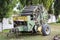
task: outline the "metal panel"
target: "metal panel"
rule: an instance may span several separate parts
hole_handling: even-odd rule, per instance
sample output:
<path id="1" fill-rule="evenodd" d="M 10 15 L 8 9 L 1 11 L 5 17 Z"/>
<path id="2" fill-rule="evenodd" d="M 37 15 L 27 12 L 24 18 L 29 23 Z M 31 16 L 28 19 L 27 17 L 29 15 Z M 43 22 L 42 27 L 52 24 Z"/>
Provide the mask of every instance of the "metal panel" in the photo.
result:
<path id="1" fill-rule="evenodd" d="M 13 17 L 13 21 L 27 21 L 27 16 L 15 16 L 17 17 Z"/>

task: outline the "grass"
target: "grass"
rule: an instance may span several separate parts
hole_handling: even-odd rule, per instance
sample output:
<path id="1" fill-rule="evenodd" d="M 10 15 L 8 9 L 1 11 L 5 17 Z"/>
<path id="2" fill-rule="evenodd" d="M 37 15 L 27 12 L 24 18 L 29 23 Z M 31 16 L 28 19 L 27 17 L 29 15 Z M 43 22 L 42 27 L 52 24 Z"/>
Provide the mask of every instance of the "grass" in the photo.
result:
<path id="1" fill-rule="evenodd" d="M 9 32 L 9 29 L 5 29 L 5 30 L 2 31 L 6 33 Z"/>
<path id="2" fill-rule="evenodd" d="M 7 38 L 6 33 L 0 33 L 0 40 L 52 40 L 55 35 L 60 34 L 60 23 L 51 23 L 53 24 L 49 24 L 51 28 L 51 34 L 48 36 L 42 36 L 42 33 L 41 35 L 37 35 L 36 33 L 36 35 L 32 34 L 24 34 L 19 36 L 18 38 L 14 37 L 8 37 Z M 9 32 L 6 30 L 4 30 L 4 32 Z"/>

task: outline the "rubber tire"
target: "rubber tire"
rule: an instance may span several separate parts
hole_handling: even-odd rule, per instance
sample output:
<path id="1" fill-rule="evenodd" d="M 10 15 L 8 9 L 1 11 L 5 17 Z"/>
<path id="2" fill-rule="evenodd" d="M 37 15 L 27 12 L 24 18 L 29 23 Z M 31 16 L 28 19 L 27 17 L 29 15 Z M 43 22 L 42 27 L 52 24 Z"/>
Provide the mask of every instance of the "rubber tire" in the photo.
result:
<path id="1" fill-rule="evenodd" d="M 51 31 L 50 27 L 46 24 L 43 24 L 42 27 L 42 32 L 43 36 L 45 36 L 49 35 Z M 48 33 L 46 30 L 48 27 Z"/>
<path id="2" fill-rule="evenodd" d="M 9 34 L 8 32 L 7 37 L 10 37 L 13 33 L 14 35 L 14 29 L 10 29 Z"/>

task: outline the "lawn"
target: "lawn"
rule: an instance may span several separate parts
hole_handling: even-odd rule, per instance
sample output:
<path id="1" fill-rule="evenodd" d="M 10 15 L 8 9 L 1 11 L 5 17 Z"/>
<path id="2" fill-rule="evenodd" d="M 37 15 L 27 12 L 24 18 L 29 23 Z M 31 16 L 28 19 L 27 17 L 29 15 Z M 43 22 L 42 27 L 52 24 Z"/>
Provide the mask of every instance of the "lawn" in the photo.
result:
<path id="1" fill-rule="evenodd" d="M 7 37 L 6 34 L 8 33 L 5 33 L 6 31 L 4 33 L 0 33 L 0 40 L 52 40 L 55 35 L 60 34 L 60 23 L 55 23 L 53 24 L 49 24 L 51 28 L 51 34 L 48 36 L 42 36 L 42 34 L 38 35 L 39 34 L 24 34 L 19 36 L 18 38 L 14 37 Z"/>

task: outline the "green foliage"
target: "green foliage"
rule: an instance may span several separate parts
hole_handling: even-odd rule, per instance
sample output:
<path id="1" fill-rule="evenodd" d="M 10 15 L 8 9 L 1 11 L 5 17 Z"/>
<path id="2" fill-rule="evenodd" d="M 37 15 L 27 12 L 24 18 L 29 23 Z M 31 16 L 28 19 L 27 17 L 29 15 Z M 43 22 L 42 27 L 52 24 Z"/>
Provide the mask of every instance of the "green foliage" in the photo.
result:
<path id="1" fill-rule="evenodd" d="M 57 23 L 60 23 L 60 19 L 59 17 Z"/>
<path id="2" fill-rule="evenodd" d="M 39 0 L 32 0 L 32 4 L 35 5 L 39 4 Z"/>
<path id="3" fill-rule="evenodd" d="M 42 1 L 46 9 L 49 10 L 50 7 L 53 2 L 53 0 L 44 0 Z"/>
<path id="4" fill-rule="evenodd" d="M 43 4 L 48 11 L 49 9 L 49 8 L 51 5 L 53 1 L 54 0 L 20 0 L 20 1 L 23 6 L 28 5 L 30 5 L 32 3 L 34 5 L 40 4 L 43 3 Z"/>
<path id="5" fill-rule="evenodd" d="M 43 0 L 39 0 L 39 4 L 41 4 Z"/>
<path id="6" fill-rule="evenodd" d="M 60 12 L 60 0 L 56 0 L 55 3 L 54 7 L 56 11 Z"/>
<path id="7" fill-rule="evenodd" d="M 9 17 L 12 13 L 13 8 L 15 5 L 17 1 L 15 0 L 0 0 L 0 19 L 4 18 L 5 17 Z"/>
<path id="8" fill-rule="evenodd" d="M 20 2 L 23 6 L 28 5 L 32 5 L 30 4 L 36 5 L 43 2 L 41 1 L 43 0 L 19 0 Z"/>
<path id="9" fill-rule="evenodd" d="M 26 4 L 26 0 L 19 0 L 22 5 L 25 6 Z"/>
<path id="10" fill-rule="evenodd" d="M 48 11 L 49 14 L 52 14 L 53 13 L 52 6 L 53 5 L 51 5 Z"/>
<path id="11" fill-rule="evenodd" d="M 56 0 L 55 3 L 54 7 L 55 11 L 55 15 L 57 18 L 60 13 L 60 0 Z"/>

